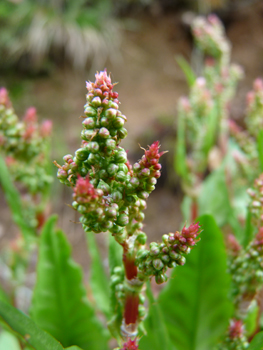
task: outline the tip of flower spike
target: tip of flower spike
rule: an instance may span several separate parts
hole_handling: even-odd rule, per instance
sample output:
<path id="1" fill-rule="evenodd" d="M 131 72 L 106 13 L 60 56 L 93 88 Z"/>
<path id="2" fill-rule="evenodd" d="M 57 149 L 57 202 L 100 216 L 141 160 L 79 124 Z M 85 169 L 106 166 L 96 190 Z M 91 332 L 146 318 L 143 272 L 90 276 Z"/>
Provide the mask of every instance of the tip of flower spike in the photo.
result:
<path id="1" fill-rule="evenodd" d="M 132 340 L 129 338 L 127 342 L 124 343 L 122 348 L 119 350 L 139 350 L 138 347 L 137 343 L 137 339 L 136 338 L 133 340 Z"/>
<path id="2" fill-rule="evenodd" d="M 36 123 L 37 121 L 37 115 L 36 108 L 34 107 L 29 107 L 26 111 L 24 118 L 24 121 L 27 123 Z"/>
<path id="3" fill-rule="evenodd" d="M 187 239 L 188 238 L 190 238 L 195 239 L 201 232 L 201 225 L 200 227 L 199 222 L 191 224 L 187 229 L 185 225 L 182 230 L 182 236 Z"/>
<path id="4" fill-rule="evenodd" d="M 79 202 L 86 203 L 90 201 L 95 200 L 99 198 L 100 194 L 99 190 L 96 190 L 92 184 L 90 183 L 89 178 L 88 176 L 84 178 L 79 175 L 75 185 L 74 190 L 73 198 Z"/>
<path id="5" fill-rule="evenodd" d="M 229 328 L 229 336 L 232 340 L 238 338 L 242 338 L 242 337 L 244 333 L 244 326 L 242 321 L 240 320 L 232 319 L 234 320 L 231 320 Z"/>

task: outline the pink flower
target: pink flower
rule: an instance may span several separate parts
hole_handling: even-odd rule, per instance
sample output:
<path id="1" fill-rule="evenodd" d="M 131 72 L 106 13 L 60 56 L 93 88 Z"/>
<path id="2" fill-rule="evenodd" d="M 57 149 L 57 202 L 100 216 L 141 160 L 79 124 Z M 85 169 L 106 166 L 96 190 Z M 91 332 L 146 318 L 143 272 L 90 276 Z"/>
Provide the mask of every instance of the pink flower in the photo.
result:
<path id="1" fill-rule="evenodd" d="M 26 113 L 24 117 L 25 124 L 26 123 L 36 123 L 37 121 L 37 115 L 36 108 L 34 107 L 29 107 L 26 111 Z"/>
<path id="2" fill-rule="evenodd" d="M 41 136 L 45 138 L 46 137 L 50 136 L 50 135 L 52 131 L 53 124 L 51 120 L 46 120 L 41 124 L 40 131 Z"/>
<path id="3" fill-rule="evenodd" d="M 232 340 L 236 338 L 241 338 L 243 336 L 244 330 L 244 326 L 241 320 L 232 319 L 230 323 L 229 330 L 229 336 Z"/>
<path id="4" fill-rule="evenodd" d="M 135 337 L 135 340 L 131 340 L 130 337 L 127 342 L 124 343 L 122 348 L 119 350 L 139 350 L 138 347 L 137 343 L 137 339 Z"/>

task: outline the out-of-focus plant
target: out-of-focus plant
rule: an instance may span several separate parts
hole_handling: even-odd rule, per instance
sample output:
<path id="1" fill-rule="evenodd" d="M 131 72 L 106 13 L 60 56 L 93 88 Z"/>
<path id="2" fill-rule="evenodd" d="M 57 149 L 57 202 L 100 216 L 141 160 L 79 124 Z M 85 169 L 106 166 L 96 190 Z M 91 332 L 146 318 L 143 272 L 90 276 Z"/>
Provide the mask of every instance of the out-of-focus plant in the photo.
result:
<path id="1" fill-rule="evenodd" d="M 1 61 L 5 64 L 12 64 L 17 63 L 28 69 L 39 69 L 50 59 L 59 64 L 65 59 L 76 69 L 83 69 L 89 63 L 97 67 L 103 65 L 107 58 L 116 59 L 116 54 L 120 39 L 120 32 L 117 25 L 112 16 L 112 5 L 110 1 L 106 0 L 89 1 L 83 0 L 69 1 L 65 0 L 47 1 L 40 1 L 24 0 L 16 2 L 7 0 L 3 0 L 0 5 L 0 16 L 1 30 L 0 49 Z"/>

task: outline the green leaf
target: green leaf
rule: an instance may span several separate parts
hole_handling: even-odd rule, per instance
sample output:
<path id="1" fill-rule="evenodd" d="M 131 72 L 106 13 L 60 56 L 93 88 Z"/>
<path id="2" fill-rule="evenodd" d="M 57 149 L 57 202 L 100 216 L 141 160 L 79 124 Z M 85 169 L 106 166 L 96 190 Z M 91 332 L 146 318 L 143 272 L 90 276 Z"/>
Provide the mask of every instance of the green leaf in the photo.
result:
<path id="1" fill-rule="evenodd" d="M 263 332 L 261 332 L 257 334 L 256 335 L 252 340 L 248 348 L 246 349 L 249 350 L 262 350 L 263 348 Z"/>
<path id="2" fill-rule="evenodd" d="M 6 331 L 2 331 L 1 333 L 0 331 L 0 349 L 13 350 L 21 350 L 21 348 L 19 344 L 19 342 L 15 336 L 10 333 Z"/>
<path id="3" fill-rule="evenodd" d="M 110 275 L 112 275 L 114 268 L 118 266 L 122 266 L 122 257 L 123 249 L 120 245 L 120 244 L 116 242 L 116 241 L 112 235 L 110 235 L 109 238 L 109 259 Z"/>
<path id="4" fill-rule="evenodd" d="M 187 170 L 186 155 L 185 134 L 185 127 L 184 116 L 180 113 L 178 114 L 177 131 L 177 140 L 176 144 L 175 155 L 174 164 L 175 170 L 179 176 L 180 176 L 185 180 L 187 180 L 188 173 Z"/>
<path id="5" fill-rule="evenodd" d="M 63 350 L 61 344 L 50 335 L 37 326 L 35 322 L 23 313 L 12 306 L 0 300 L 0 319 L 4 324 L 8 325 L 11 329 L 19 334 L 31 345 L 37 350 Z"/>
<path id="6" fill-rule="evenodd" d="M 185 266 L 175 268 L 168 283 L 159 296 L 160 307 L 162 311 L 169 334 L 177 350 L 211 350 L 218 340 L 224 333 L 227 327 L 229 318 L 232 313 L 232 304 L 228 297 L 230 279 L 226 272 L 227 267 L 225 247 L 222 234 L 211 216 L 206 215 L 199 218 L 199 221 L 202 228 L 201 239 L 187 257 Z"/>
<path id="7" fill-rule="evenodd" d="M 11 177 L 5 162 L 2 156 L 0 154 L 0 183 L 3 189 L 5 196 L 7 202 L 9 206 L 12 213 L 12 217 L 14 221 L 20 229 L 25 239 L 27 240 L 35 236 L 35 232 L 27 223 L 24 218 L 23 213 L 24 211 L 21 203 L 20 194 L 14 186 L 12 182 Z"/>
<path id="8" fill-rule="evenodd" d="M 83 285 L 81 268 L 72 260 L 70 246 L 65 236 L 61 230 L 55 230 L 54 226 L 57 218 L 53 215 L 46 223 L 44 227 L 40 238 L 39 257 L 37 268 L 37 279 L 35 288 L 33 294 L 31 313 L 32 317 L 39 326 L 51 334 L 62 343 L 65 348 L 74 345 L 79 346 L 85 350 L 103 350 L 107 349 L 107 338 L 106 331 L 96 317 L 93 309 L 86 298 L 86 291 Z"/>
<path id="9" fill-rule="evenodd" d="M 247 311 L 246 317 L 244 321 L 246 331 L 246 335 L 248 338 L 254 334 L 256 330 L 258 325 L 259 307 L 256 300 L 254 299 L 251 303 Z"/>
<path id="10" fill-rule="evenodd" d="M 0 284 L 0 300 L 1 300 L 7 303 L 10 303 L 10 299 L 9 297 L 5 292 L 1 286 Z"/>
<path id="11" fill-rule="evenodd" d="M 109 319 L 110 311 L 110 299 L 109 280 L 105 272 L 99 250 L 96 241 L 94 232 L 86 232 L 86 236 L 88 244 L 88 249 L 91 259 L 91 263 L 90 270 L 91 268 L 90 282 L 92 293 L 97 305 L 96 304 L 97 308 L 103 312 L 105 316 Z"/>
<path id="12" fill-rule="evenodd" d="M 208 154 L 215 142 L 217 129 L 218 129 L 219 119 L 218 121 L 219 117 L 218 109 L 219 109 L 218 105 L 215 101 L 213 107 L 211 110 L 208 116 L 206 121 L 207 125 L 207 131 L 205 135 L 204 134 L 203 145 L 203 151 L 208 157 Z"/>
<path id="13" fill-rule="evenodd" d="M 243 242 L 242 243 L 245 248 L 250 242 L 253 239 L 254 235 L 254 226 L 252 224 L 252 214 L 250 210 L 248 210 L 247 213 L 245 225 L 244 236 Z"/>
<path id="14" fill-rule="evenodd" d="M 65 348 L 65 350 L 84 350 L 82 349 L 77 346 L 73 346 Z"/>
<path id="15" fill-rule="evenodd" d="M 257 141 L 258 151 L 259 158 L 259 162 L 261 173 L 263 170 L 263 130 L 261 130 L 263 129 L 259 130 Z"/>
<path id="16" fill-rule="evenodd" d="M 184 73 L 189 87 L 192 87 L 194 84 L 196 80 L 196 76 L 194 72 L 189 64 L 185 59 L 183 56 L 179 55 L 175 57 L 176 61 Z"/>
<path id="17" fill-rule="evenodd" d="M 147 335 L 141 338 L 139 346 L 141 350 L 149 350 L 147 349 L 156 350 L 164 349 L 167 350 L 171 350 L 175 349 L 171 342 L 164 319 L 161 308 L 154 298 L 151 289 L 150 282 L 147 285 L 147 295 L 149 303 L 149 312 L 147 317 L 144 323 L 145 328 L 147 332 Z"/>

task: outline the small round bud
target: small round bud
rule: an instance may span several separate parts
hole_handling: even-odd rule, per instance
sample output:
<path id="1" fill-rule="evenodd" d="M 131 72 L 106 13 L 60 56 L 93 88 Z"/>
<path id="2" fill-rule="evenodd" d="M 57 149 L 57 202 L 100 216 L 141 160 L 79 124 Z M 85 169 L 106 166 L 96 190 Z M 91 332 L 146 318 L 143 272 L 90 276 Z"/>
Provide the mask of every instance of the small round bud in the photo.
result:
<path id="1" fill-rule="evenodd" d="M 157 273 L 159 274 L 155 275 L 155 280 L 157 284 L 161 284 L 167 281 L 168 278 L 167 277 L 165 274 Z"/>
<path id="2" fill-rule="evenodd" d="M 88 105 L 88 106 L 85 107 L 84 113 L 85 113 L 87 117 L 93 117 L 97 116 L 97 113 L 95 109 Z"/>
<path id="3" fill-rule="evenodd" d="M 133 170 L 136 172 L 138 172 L 141 168 L 140 164 L 139 163 L 135 163 L 133 166 Z"/>
<path id="4" fill-rule="evenodd" d="M 87 118 L 82 122 L 83 126 L 87 129 L 94 129 L 96 125 L 94 124 L 96 124 L 94 118 L 89 117 Z"/>
<path id="5" fill-rule="evenodd" d="M 160 260 L 162 259 L 157 259 L 153 260 L 153 264 L 152 262 L 154 268 L 159 271 L 160 270 L 164 267 L 164 265 L 162 261 Z"/>
<path id="6" fill-rule="evenodd" d="M 121 192 L 119 191 L 113 191 L 112 194 L 112 198 L 114 202 L 117 202 L 123 199 L 121 198 L 123 197 Z"/>
<path id="7" fill-rule="evenodd" d="M 105 144 L 107 149 L 111 151 L 112 149 L 113 151 L 116 147 L 116 143 L 115 140 L 111 139 L 107 139 Z"/>
<path id="8" fill-rule="evenodd" d="M 116 153 L 115 156 L 115 161 L 118 163 L 126 163 L 127 161 L 127 156 L 126 152 L 122 151 L 120 151 Z"/>
<path id="9" fill-rule="evenodd" d="M 123 139 L 127 137 L 128 133 L 126 129 L 124 128 L 120 128 L 122 129 L 119 129 L 117 134 L 118 138 Z"/>
<path id="10" fill-rule="evenodd" d="M 97 96 L 93 98 L 91 102 L 91 105 L 95 107 L 97 107 L 101 106 L 101 98 Z"/>
<path id="11" fill-rule="evenodd" d="M 109 208 L 107 208 L 105 212 L 107 216 L 111 218 L 115 218 L 117 216 L 117 212 L 116 209 L 115 209 L 111 207 Z"/>
<path id="12" fill-rule="evenodd" d="M 122 128 L 123 127 L 125 122 L 124 119 L 123 119 L 119 117 L 115 118 L 117 119 L 114 119 L 112 124 L 113 126 L 114 127 L 118 129 Z"/>
<path id="13" fill-rule="evenodd" d="M 147 240 L 147 236 L 144 232 L 140 232 L 137 237 L 136 240 L 140 243 L 138 244 L 144 245 L 145 245 L 145 244 Z"/>
<path id="14" fill-rule="evenodd" d="M 145 214 L 142 212 L 138 212 L 135 216 L 135 220 L 139 222 L 143 221 L 145 217 Z"/>
<path id="15" fill-rule="evenodd" d="M 117 165 L 113 163 L 112 163 L 107 167 L 107 171 L 110 177 L 114 176 L 117 172 L 119 168 L 118 165 Z"/>
<path id="16" fill-rule="evenodd" d="M 145 191 L 140 191 L 142 192 L 138 192 L 137 195 L 140 199 L 144 199 L 144 200 L 148 198 L 149 197 L 149 193 Z"/>
<path id="17" fill-rule="evenodd" d="M 155 256 L 159 255 L 160 251 L 157 245 L 155 246 L 150 246 L 150 254 L 151 256 Z"/>
<path id="18" fill-rule="evenodd" d="M 125 181 L 126 177 L 125 173 L 121 171 L 117 172 L 117 174 L 115 175 L 115 179 L 118 181 L 123 182 Z"/>
<path id="19" fill-rule="evenodd" d="M 99 131 L 99 136 L 106 139 L 107 138 L 110 136 L 110 133 L 108 129 L 104 127 L 102 127 Z"/>
<path id="20" fill-rule="evenodd" d="M 124 214 L 120 214 L 117 219 L 117 224 L 121 226 L 125 226 L 129 223 L 129 219 L 128 215 Z"/>
<path id="21" fill-rule="evenodd" d="M 171 258 L 171 259 L 176 260 L 180 259 L 181 255 L 173 251 L 171 251 L 170 250 L 169 255 Z"/>
<path id="22" fill-rule="evenodd" d="M 128 167 L 124 164 L 120 163 L 122 164 L 118 164 L 119 170 L 119 171 L 123 171 L 126 175 L 128 172 Z"/>
<path id="23" fill-rule="evenodd" d="M 110 120 L 116 117 L 117 113 L 117 110 L 113 108 L 110 108 L 106 110 L 105 115 L 109 120 Z"/>
<path id="24" fill-rule="evenodd" d="M 164 254 L 164 255 L 161 256 L 162 261 L 166 264 L 170 261 L 170 259 L 169 255 Z"/>
<path id="25" fill-rule="evenodd" d="M 89 155 L 89 151 L 85 148 L 82 148 L 78 149 L 75 153 L 75 155 L 78 161 L 82 161 L 86 159 L 87 159 L 87 158 Z"/>

